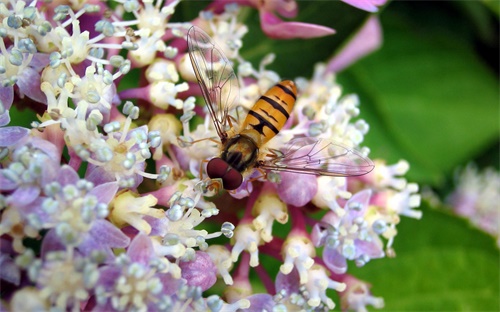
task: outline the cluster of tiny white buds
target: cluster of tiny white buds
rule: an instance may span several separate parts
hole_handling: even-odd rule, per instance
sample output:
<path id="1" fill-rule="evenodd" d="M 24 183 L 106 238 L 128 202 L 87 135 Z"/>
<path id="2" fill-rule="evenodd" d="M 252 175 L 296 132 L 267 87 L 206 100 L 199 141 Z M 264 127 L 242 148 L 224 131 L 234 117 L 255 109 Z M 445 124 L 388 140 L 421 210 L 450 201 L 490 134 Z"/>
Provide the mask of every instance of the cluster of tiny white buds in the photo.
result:
<path id="1" fill-rule="evenodd" d="M 191 198 L 187 197 L 183 197 L 181 192 L 177 191 L 170 197 L 169 204 L 170 208 L 166 212 L 166 216 L 172 221 L 179 221 L 183 217 L 186 210 L 194 208 L 196 202 Z"/>

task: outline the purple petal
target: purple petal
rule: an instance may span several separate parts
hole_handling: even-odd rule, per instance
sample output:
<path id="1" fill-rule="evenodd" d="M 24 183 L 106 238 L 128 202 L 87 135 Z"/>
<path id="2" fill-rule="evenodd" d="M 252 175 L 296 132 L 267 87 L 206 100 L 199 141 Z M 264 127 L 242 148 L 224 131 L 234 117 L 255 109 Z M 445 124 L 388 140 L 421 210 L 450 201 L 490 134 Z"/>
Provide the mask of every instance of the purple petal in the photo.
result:
<path id="1" fill-rule="evenodd" d="M 44 139 L 37 137 L 32 137 L 30 141 L 30 142 L 33 146 L 33 147 L 37 148 L 41 150 L 46 154 L 48 155 L 51 160 L 52 161 L 58 164 L 61 158 L 61 151 L 52 143 Z"/>
<path id="2" fill-rule="evenodd" d="M 92 227 L 90 231 L 91 236 L 97 241 L 105 243 L 107 246 L 115 248 L 124 248 L 128 246 L 130 242 L 130 238 L 128 237 L 121 231 L 111 223 L 106 220 L 95 220 Z"/>
<path id="3" fill-rule="evenodd" d="M 54 229 L 50 229 L 46 234 L 43 239 L 41 247 L 41 255 L 44 259 L 46 254 L 52 251 L 56 251 L 65 250 L 66 248 L 65 246 L 60 240 Z"/>
<path id="4" fill-rule="evenodd" d="M 8 125 L 10 122 L 10 116 L 9 111 L 5 110 L 4 113 L 0 114 L 0 127 L 2 127 Z M 2 139 L 2 136 L 0 136 L 0 139 Z"/>
<path id="5" fill-rule="evenodd" d="M 376 236 L 372 237 L 372 241 L 367 241 L 357 240 L 355 241 L 356 251 L 356 257 L 359 257 L 361 255 L 366 255 L 370 257 L 371 258 L 380 258 L 384 256 L 383 245 L 379 238 Z"/>
<path id="6" fill-rule="evenodd" d="M 104 183 L 111 182 L 115 181 L 116 179 L 113 174 L 110 173 L 105 170 L 101 167 L 99 167 L 89 164 L 89 165 L 86 172 L 85 179 L 92 182 L 96 185 L 99 185 Z"/>
<path id="7" fill-rule="evenodd" d="M 382 29 L 379 20 L 375 15 L 374 17 L 369 18 L 358 33 L 347 44 L 340 52 L 331 59 L 327 66 L 326 72 L 339 72 L 363 57 L 380 48 L 382 41 Z"/>
<path id="8" fill-rule="evenodd" d="M 19 75 L 16 84 L 18 86 L 21 93 L 34 100 L 41 103 L 48 103 L 45 94 L 41 91 L 40 86 L 40 74 L 33 68 L 28 67 L 23 70 L 22 75 Z"/>
<path id="9" fill-rule="evenodd" d="M 323 260 L 326 266 L 332 271 L 337 274 L 344 274 L 347 270 L 347 263 L 345 257 L 344 257 L 333 248 L 324 248 L 323 253 Z"/>
<path id="10" fill-rule="evenodd" d="M 15 285 L 19 285 L 20 281 L 20 277 L 21 277 L 19 268 L 15 263 L 8 255 L 4 254 L 0 254 L 0 279 L 1 279 Z"/>
<path id="11" fill-rule="evenodd" d="M 21 185 L 10 195 L 7 201 L 10 204 L 18 207 L 21 206 L 26 206 L 33 202 L 36 198 L 37 199 L 40 194 L 40 188 L 36 186 L 28 185 Z"/>
<path id="12" fill-rule="evenodd" d="M 350 5 L 363 10 L 370 12 L 377 12 L 378 10 L 377 6 L 381 6 L 381 5 L 385 4 L 386 0 L 341 0 L 344 2 Z"/>
<path id="13" fill-rule="evenodd" d="M 345 207 L 349 208 L 351 204 L 352 205 L 355 204 L 355 205 L 359 205 L 359 209 L 349 209 L 349 219 L 353 220 L 358 217 L 363 217 L 369 205 L 369 203 L 372 193 L 371 189 L 366 189 L 364 190 L 359 192 L 353 195 L 347 202 L 345 206 Z"/>
<path id="14" fill-rule="evenodd" d="M 166 273 L 158 273 L 160 274 L 156 274 L 156 275 L 160 280 L 163 285 L 162 293 L 166 295 L 172 295 L 176 294 L 179 291 L 180 287 L 186 282 L 182 279 L 174 279 L 170 274 Z"/>
<path id="15" fill-rule="evenodd" d="M 39 53 L 35 53 L 29 65 L 30 68 L 32 68 L 38 72 L 40 72 L 49 64 L 50 60 L 50 56 L 49 54 Z"/>
<path id="16" fill-rule="evenodd" d="M 11 180 L 7 178 L 2 174 L 2 170 L 0 170 L 0 190 L 5 191 L 10 191 L 15 189 L 18 185 L 18 183 Z"/>
<path id="17" fill-rule="evenodd" d="M 275 308 L 276 302 L 273 300 L 273 296 L 272 296 L 268 294 L 255 294 L 245 298 L 250 301 L 250 307 L 247 309 L 241 309 L 241 311 L 273 311 L 274 306 Z"/>
<path id="18" fill-rule="evenodd" d="M 127 253 L 132 261 L 140 263 L 146 266 L 148 265 L 150 260 L 154 254 L 154 249 L 150 238 L 146 234 L 140 233 L 135 236 L 127 250 Z"/>
<path id="19" fill-rule="evenodd" d="M 56 179 L 57 179 L 58 184 L 59 183 L 63 186 L 74 184 L 76 184 L 79 180 L 80 179 L 76 171 L 71 167 L 67 165 L 63 165 L 60 169 Z"/>
<path id="20" fill-rule="evenodd" d="M 188 285 L 193 286 L 199 286 L 204 291 L 208 289 L 216 283 L 217 277 L 216 278 L 217 269 L 215 265 L 212 260 L 208 254 L 202 251 L 196 252 L 196 256 L 195 260 L 187 262 L 180 262 L 179 265 L 182 270 L 182 277 L 186 280 Z"/>
<path id="21" fill-rule="evenodd" d="M 260 13 L 261 27 L 263 31 L 268 37 L 278 39 L 284 39 L 301 38 L 303 39 L 321 37 L 328 35 L 334 34 L 336 31 L 328 27 L 312 24 L 297 22 L 284 22 L 272 13 L 261 11 Z"/>
<path id="22" fill-rule="evenodd" d="M 0 86 L 0 103 L 4 104 L 3 105 L 3 109 L 5 110 L 9 110 L 12 105 L 14 97 L 14 90 L 12 86 L 6 87 L 4 87 Z"/>
<path id="23" fill-rule="evenodd" d="M 120 268 L 114 266 L 108 265 L 106 265 L 99 269 L 99 276 L 98 285 L 104 286 L 103 287 L 107 290 L 111 290 L 114 286 L 116 282 L 116 281 L 120 276 L 122 272 Z"/>
<path id="24" fill-rule="evenodd" d="M 285 172 L 281 172 L 281 183 L 277 185 L 277 192 L 279 196 L 285 203 L 293 205 L 298 207 L 303 206 L 313 199 L 316 193 L 318 188 L 316 176 L 312 175 L 306 175 L 302 174 Z"/>
<path id="25" fill-rule="evenodd" d="M 12 145 L 18 142 L 29 134 L 30 130 L 26 128 L 15 126 L 11 126 L 13 127 L 8 127 L 0 128 L 0 147 L 7 147 Z"/>
<path id="26" fill-rule="evenodd" d="M 277 293 L 282 289 L 286 290 L 287 294 L 298 293 L 300 293 L 299 289 L 300 287 L 300 278 L 297 270 L 294 268 L 290 273 L 286 275 L 284 274 L 280 271 L 277 275 L 275 281 L 275 288 Z"/>
<path id="27" fill-rule="evenodd" d="M 105 183 L 97 186 L 89 192 L 91 193 L 89 194 L 95 195 L 100 203 L 103 203 L 108 204 L 112 201 L 118 190 L 118 183 L 116 182 L 108 182 L 110 183 Z"/>

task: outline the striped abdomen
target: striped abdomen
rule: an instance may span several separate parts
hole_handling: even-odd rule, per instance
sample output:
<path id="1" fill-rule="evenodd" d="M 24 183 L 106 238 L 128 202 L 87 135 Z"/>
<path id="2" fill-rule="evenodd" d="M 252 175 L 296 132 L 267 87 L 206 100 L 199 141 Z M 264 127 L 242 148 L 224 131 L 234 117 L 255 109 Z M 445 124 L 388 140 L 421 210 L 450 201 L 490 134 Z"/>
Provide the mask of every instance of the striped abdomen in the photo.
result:
<path id="1" fill-rule="evenodd" d="M 261 140 L 260 144 L 264 144 L 278 133 L 287 121 L 295 103 L 297 92 L 294 82 L 289 80 L 285 80 L 272 87 L 262 96 L 259 99 L 249 112 L 242 125 L 242 129 L 252 129 L 258 132 L 261 136 Z"/>

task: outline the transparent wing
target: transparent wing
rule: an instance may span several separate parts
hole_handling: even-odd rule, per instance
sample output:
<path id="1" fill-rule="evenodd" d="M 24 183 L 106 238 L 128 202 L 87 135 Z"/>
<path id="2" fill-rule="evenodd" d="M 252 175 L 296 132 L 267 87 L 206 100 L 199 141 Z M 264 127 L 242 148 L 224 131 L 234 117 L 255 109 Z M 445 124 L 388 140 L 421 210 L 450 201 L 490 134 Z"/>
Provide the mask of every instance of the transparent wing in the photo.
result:
<path id="1" fill-rule="evenodd" d="M 188 30 L 187 40 L 190 59 L 201 90 L 215 126 L 217 132 L 222 141 L 226 139 L 229 126 L 229 112 L 238 100 L 239 96 L 239 86 L 237 78 L 229 61 L 222 51 L 208 35 L 198 27 L 193 26 Z"/>
<path id="2" fill-rule="evenodd" d="M 374 164 L 370 159 L 363 156 L 359 152 L 328 140 L 306 137 L 294 139 L 287 143 L 281 151 L 275 150 L 270 150 L 270 154 L 268 158 L 260 162 L 258 166 L 264 169 L 276 171 L 283 171 L 307 174 L 334 176 L 357 176 L 366 174 L 373 170 Z"/>

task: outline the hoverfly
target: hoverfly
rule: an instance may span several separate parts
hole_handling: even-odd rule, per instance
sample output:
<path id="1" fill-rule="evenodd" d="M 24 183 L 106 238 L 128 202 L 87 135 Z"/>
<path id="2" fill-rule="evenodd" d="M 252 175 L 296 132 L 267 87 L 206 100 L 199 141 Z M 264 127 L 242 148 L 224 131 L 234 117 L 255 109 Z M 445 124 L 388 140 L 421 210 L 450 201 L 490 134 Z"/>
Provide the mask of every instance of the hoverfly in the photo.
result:
<path id="1" fill-rule="evenodd" d="M 285 171 L 306 174 L 336 176 L 359 176 L 370 172 L 375 167 L 370 159 L 364 157 L 358 152 L 327 140 L 308 137 L 295 138 L 288 142 L 283 150 L 266 149 L 264 145 L 277 134 L 289 118 L 297 96 L 297 90 L 293 81 L 287 80 L 280 82 L 267 91 L 254 105 L 240 125 L 232 125 L 234 118 L 230 116 L 231 110 L 238 104 L 239 88 L 237 77 L 229 61 L 222 51 L 206 33 L 193 25 L 188 31 L 187 40 L 190 60 L 216 130 L 221 142 L 221 154 L 208 162 L 206 172 L 211 179 L 221 179 L 225 190 L 235 190 L 242 184 L 244 175 L 255 168 L 268 171 Z"/>

